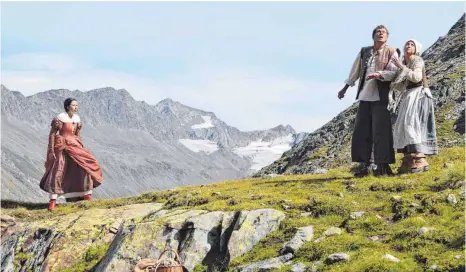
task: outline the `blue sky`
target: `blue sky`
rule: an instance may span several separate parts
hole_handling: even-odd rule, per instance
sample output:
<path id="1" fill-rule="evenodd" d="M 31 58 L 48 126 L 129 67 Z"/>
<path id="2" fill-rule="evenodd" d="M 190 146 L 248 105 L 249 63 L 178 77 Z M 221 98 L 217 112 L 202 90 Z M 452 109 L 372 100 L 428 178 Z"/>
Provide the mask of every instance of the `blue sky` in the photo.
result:
<path id="1" fill-rule="evenodd" d="M 182 2 L 1 2 L 2 85 L 27 95 L 55 88 L 89 90 L 107 86 L 127 89 L 135 99 L 154 104 L 168 97 L 190 106 L 213 112 L 225 122 L 242 130 L 265 129 L 281 124 L 290 124 L 298 131 L 311 131 L 321 126 L 354 102 L 355 88 L 349 89 L 347 97 L 340 101 L 336 97 L 361 46 L 370 45 L 372 28 L 380 24 L 386 25 L 390 32 L 388 44 L 401 48 L 407 39 L 414 38 L 421 42 L 425 50 L 449 30 L 465 11 L 464 2 Z"/>

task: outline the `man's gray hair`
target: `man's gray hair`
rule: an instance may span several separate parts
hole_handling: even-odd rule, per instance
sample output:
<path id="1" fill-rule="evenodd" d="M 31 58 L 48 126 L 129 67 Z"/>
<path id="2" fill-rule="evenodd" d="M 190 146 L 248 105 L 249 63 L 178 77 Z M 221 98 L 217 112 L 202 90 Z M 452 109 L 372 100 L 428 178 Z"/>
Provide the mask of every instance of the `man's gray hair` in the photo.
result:
<path id="1" fill-rule="evenodd" d="M 372 38 L 374 38 L 374 36 L 377 30 L 381 29 L 385 29 L 387 31 L 387 35 L 389 35 L 389 32 L 387 28 L 383 25 L 381 25 L 377 26 L 373 31 L 372 34 Z"/>

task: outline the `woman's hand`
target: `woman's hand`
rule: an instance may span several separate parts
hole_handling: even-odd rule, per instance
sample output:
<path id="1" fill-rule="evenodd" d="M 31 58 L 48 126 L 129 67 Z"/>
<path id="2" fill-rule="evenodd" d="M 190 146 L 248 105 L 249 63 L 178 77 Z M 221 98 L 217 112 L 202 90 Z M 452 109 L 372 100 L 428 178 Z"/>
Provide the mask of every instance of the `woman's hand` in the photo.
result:
<path id="1" fill-rule="evenodd" d="M 377 79 L 380 79 L 382 77 L 380 73 L 378 72 L 374 73 L 372 73 L 367 76 L 366 78 L 369 79 L 375 79 L 373 78 Z"/>
<path id="2" fill-rule="evenodd" d="M 399 68 L 399 69 L 403 67 L 403 65 L 400 59 L 394 56 L 393 56 L 391 60 L 394 65 L 398 68 Z"/>
<path id="3" fill-rule="evenodd" d="M 49 159 L 54 160 L 56 159 L 56 156 L 54 152 L 53 151 L 49 153 Z"/>

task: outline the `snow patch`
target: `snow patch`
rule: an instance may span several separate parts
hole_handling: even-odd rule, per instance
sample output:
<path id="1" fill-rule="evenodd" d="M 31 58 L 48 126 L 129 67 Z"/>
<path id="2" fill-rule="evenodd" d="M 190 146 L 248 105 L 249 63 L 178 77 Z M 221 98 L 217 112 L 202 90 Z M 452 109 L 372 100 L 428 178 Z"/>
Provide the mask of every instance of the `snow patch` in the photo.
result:
<path id="1" fill-rule="evenodd" d="M 283 153 L 291 149 L 291 145 L 293 141 L 293 134 L 288 135 L 274 139 L 270 142 L 265 142 L 260 139 L 256 141 L 251 142 L 248 146 L 242 147 L 234 148 L 234 153 L 240 156 L 245 157 L 249 157 L 253 159 L 253 163 L 250 169 L 256 171 L 272 163 L 281 157 Z"/>
<path id="2" fill-rule="evenodd" d="M 200 124 L 197 124 L 190 127 L 193 129 L 197 129 L 208 128 L 215 127 L 212 122 L 212 120 L 210 116 L 202 116 L 203 120 L 204 118 L 204 123 Z"/>
<path id="3" fill-rule="evenodd" d="M 208 154 L 211 154 L 219 149 L 216 142 L 214 142 L 207 140 L 201 140 L 183 139 L 179 139 L 179 142 L 192 151 L 197 153 L 200 152 L 204 152 Z"/>

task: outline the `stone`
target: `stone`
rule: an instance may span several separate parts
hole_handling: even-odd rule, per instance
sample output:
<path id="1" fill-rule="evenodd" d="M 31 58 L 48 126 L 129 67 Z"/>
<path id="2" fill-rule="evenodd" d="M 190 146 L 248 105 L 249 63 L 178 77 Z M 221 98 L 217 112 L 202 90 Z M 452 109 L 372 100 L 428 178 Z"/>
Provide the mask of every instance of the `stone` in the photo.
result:
<path id="1" fill-rule="evenodd" d="M 300 263 L 295 264 L 291 269 L 290 271 L 293 272 L 304 272 L 306 268 L 306 266 L 302 263 L 298 262 Z"/>
<path id="2" fill-rule="evenodd" d="M 336 253 L 329 255 L 326 260 L 327 263 L 330 264 L 331 264 L 342 261 L 346 261 L 350 260 L 350 256 L 348 254 L 342 253 Z"/>
<path id="3" fill-rule="evenodd" d="M 326 236 L 341 235 L 342 231 L 340 228 L 336 227 L 332 227 L 328 229 L 322 234 Z"/>
<path id="4" fill-rule="evenodd" d="M 298 228 L 296 232 L 296 233 L 292 239 L 284 244 L 280 251 L 279 251 L 281 255 L 288 253 L 294 253 L 304 244 L 312 240 L 314 236 L 314 226 L 306 226 L 308 227 Z"/>
<path id="5" fill-rule="evenodd" d="M 457 200 L 454 194 L 449 194 L 447 198 L 447 202 L 450 204 L 454 205 L 457 204 Z"/>
<path id="6" fill-rule="evenodd" d="M 280 223 L 285 217 L 283 212 L 272 209 L 258 209 L 260 210 L 246 211 L 241 211 L 240 215 L 229 240 L 228 249 L 230 253 L 230 258 L 233 259 L 247 252 L 267 234 L 278 229 Z"/>
<path id="7" fill-rule="evenodd" d="M 432 231 L 434 229 L 432 228 L 426 227 L 422 227 L 419 229 L 419 233 L 423 235 L 427 233 Z"/>
<path id="8" fill-rule="evenodd" d="M 361 217 L 367 212 L 361 211 L 359 212 L 351 212 L 350 217 L 352 219 L 356 219 Z"/>
<path id="9" fill-rule="evenodd" d="M 389 254 L 386 254 L 381 258 L 389 260 L 393 262 L 397 262 L 401 261 L 397 258 Z"/>

